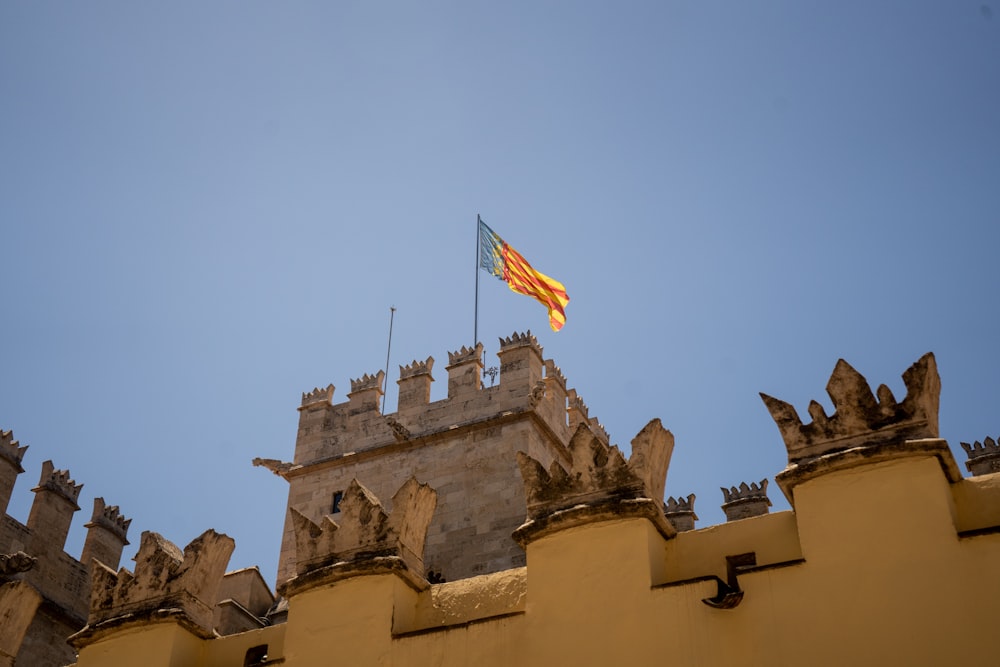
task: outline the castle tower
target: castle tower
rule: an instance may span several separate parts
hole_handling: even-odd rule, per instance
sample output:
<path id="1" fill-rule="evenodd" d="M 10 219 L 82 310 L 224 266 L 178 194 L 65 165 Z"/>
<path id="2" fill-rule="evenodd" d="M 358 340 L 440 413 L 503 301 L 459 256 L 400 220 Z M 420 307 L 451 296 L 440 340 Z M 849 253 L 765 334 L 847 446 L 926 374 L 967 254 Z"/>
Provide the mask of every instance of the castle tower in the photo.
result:
<path id="1" fill-rule="evenodd" d="M 0 431 L 0 517 L 6 512 L 16 479 L 19 474 L 24 472 L 21 462 L 28 446 L 19 446 L 18 440 L 14 440 L 12 431 Z"/>
<path id="2" fill-rule="evenodd" d="M 27 527 L 31 533 L 31 542 L 32 554 L 61 551 L 64 547 L 74 513 L 80 509 L 77 500 L 83 485 L 78 485 L 71 479 L 68 471 L 56 470 L 51 460 L 43 462 L 39 485 L 32 490 L 36 495 L 29 514 Z"/>
<path id="3" fill-rule="evenodd" d="M 525 452 L 546 466 L 557 460 L 568 467 L 570 431 L 569 396 L 584 406 L 554 363 L 546 360 L 536 338 L 526 331 L 499 340 L 500 375 L 497 384 L 483 387 L 484 345 L 465 346 L 448 354 L 447 398 L 431 402 L 433 357 L 400 367 L 397 411 L 377 410 L 383 378 L 381 372 L 354 381 L 347 402 L 333 404 L 333 385 L 303 394 L 295 452 L 291 463 L 262 458 L 254 461 L 289 481 L 289 501 L 277 579 L 280 584 L 295 575 L 297 559 L 291 510 L 318 525 L 328 515 L 337 522 L 348 488 L 355 479 L 379 498 L 389 498 L 410 477 L 439 491 L 438 505 L 428 529 L 424 567 L 449 581 L 524 565 L 524 551 L 510 536 L 527 515 L 516 452 Z M 607 436 L 595 419 L 585 416 L 576 419 L 606 444 Z"/>
<path id="4" fill-rule="evenodd" d="M 80 561 L 89 568 L 92 558 L 97 560 L 112 570 L 118 570 L 122 552 L 125 546 L 129 544 L 126 536 L 131 520 L 121 515 L 118 506 L 106 506 L 104 498 L 98 497 L 94 499 L 94 507 L 91 521 L 85 525 L 88 531 Z"/>

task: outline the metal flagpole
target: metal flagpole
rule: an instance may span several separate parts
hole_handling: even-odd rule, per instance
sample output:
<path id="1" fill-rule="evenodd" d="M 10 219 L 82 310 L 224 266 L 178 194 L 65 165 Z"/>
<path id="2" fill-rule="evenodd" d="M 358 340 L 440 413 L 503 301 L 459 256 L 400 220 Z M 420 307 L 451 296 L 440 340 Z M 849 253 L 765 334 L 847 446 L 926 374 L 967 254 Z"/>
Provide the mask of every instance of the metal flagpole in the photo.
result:
<path id="1" fill-rule="evenodd" d="M 384 414 L 386 400 L 388 377 L 389 364 L 391 347 L 391 341 L 395 307 L 391 305 L 390 310 L 390 323 L 388 339 L 386 365 L 384 379 L 382 405 L 382 409 L 381 413 Z"/>
<path id="2" fill-rule="evenodd" d="M 477 213 L 477 223 L 476 227 L 477 231 L 476 254 L 475 295 L 475 308 L 474 338 L 472 348 L 475 349 L 478 339 L 478 310 L 479 288 L 479 273 L 481 257 L 480 258 L 481 248 L 481 217 Z"/>

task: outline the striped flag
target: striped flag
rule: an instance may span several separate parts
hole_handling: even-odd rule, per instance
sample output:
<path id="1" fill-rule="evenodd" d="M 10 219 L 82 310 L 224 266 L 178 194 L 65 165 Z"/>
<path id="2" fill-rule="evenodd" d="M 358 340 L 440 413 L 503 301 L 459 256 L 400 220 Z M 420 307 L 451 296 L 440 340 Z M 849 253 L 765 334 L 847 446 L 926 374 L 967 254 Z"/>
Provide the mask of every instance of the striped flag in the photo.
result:
<path id="1" fill-rule="evenodd" d="M 512 291 L 532 297 L 547 307 L 551 329 L 558 332 L 565 323 L 565 308 L 569 301 L 565 288 L 561 283 L 536 270 L 515 250 L 481 220 L 479 220 L 480 240 L 479 262 L 480 268 L 506 282 Z"/>

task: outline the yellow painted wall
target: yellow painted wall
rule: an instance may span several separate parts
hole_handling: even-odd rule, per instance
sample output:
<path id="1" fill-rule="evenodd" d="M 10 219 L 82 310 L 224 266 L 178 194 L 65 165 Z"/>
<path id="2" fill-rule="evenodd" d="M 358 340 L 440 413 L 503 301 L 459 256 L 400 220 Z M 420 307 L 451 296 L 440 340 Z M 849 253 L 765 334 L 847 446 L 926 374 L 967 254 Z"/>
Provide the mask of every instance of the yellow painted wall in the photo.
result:
<path id="1" fill-rule="evenodd" d="M 646 519 L 619 519 L 573 527 L 528 544 L 526 568 L 439 585 L 418 593 L 394 573 L 355 577 L 291 597 L 287 624 L 205 642 L 161 624 L 125 632 L 82 649 L 78 667 L 136 665 L 240 666 L 246 647 L 267 642 L 285 665 L 502 666 L 517 665 L 850 666 L 877 665 L 996 665 L 1000 657 L 994 649 L 1000 590 L 1000 527 L 1000 474 L 949 483 L 936 456 L 914 456 L 828 473 L 795 486 L 795 510 L 683 533 L 666 541 Z M 724 611 L 701 603 L 717 591 L 708 575 L 726 576 L 725 556 L 755 551 L 758 567 L 738 576 L 745 596 L 740 606 Z"/>

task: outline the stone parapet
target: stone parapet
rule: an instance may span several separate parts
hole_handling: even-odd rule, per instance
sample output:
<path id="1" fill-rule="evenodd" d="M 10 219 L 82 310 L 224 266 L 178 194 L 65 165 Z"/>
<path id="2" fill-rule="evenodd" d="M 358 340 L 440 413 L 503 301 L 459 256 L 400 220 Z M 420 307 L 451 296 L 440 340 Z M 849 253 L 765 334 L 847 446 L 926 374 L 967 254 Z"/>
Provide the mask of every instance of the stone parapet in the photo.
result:
<path id="1" fill-rule="evenodd" d="M 763 515 L 768 513 L 771 502 L 767 496 L 768 479 L 764 478 L 759 484 L 742 482 L 739 487 L 721 488 L 724 498 L 722 508 L 728 521 L 733 521 Z"/>
<path id="2" fill-rule="evenodd" d="M 966 465 L 967 470 L 974 476 L 989 474 L 1000 471 L 1000 446 L 992 437 L 988 437 L 981 443 L 977 441 L 970 445 L 964 442 L 960 443 L 968 458 Z"/>

